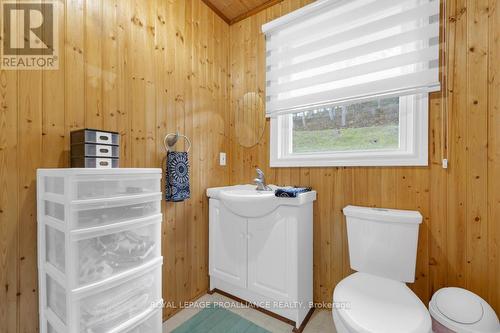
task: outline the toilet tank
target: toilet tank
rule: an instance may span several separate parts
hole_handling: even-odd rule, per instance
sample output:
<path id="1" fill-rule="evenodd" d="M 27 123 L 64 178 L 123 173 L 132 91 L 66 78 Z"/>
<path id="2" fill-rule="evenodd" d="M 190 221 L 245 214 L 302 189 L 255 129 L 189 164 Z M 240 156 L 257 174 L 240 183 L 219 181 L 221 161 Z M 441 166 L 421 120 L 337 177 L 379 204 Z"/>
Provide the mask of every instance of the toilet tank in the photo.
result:
<path id="1" fill-rule="evenodd" d="M 414 282 L 419 226 L 422 221 L 422 215 L 416 211 L 397 210 L 352 206 L 346 206 L 343 211 L 346 217 L 350 264 L 353 270 L 404 282 Z"/>

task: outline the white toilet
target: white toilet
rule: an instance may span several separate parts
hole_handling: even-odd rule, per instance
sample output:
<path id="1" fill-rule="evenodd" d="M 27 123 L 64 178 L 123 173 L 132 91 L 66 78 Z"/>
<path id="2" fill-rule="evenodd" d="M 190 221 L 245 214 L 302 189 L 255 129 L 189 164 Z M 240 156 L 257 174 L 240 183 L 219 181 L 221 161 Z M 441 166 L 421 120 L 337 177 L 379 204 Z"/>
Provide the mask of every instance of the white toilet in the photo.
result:
<path id="1" fill-rule="evenodd" d="M 333 317 L 337 333 L 431 333 L 431 318 L 426 307 L 418 297 L 406 286 L 405 282 L 414 282 L 419 225 L 422 221 L 422 217 L 419 212 L 348 206 L 343 209 L 346 218 L 351 269 L 358 271 L 344 279 L 335 288 L 333 298 L 334 306 Z"/>

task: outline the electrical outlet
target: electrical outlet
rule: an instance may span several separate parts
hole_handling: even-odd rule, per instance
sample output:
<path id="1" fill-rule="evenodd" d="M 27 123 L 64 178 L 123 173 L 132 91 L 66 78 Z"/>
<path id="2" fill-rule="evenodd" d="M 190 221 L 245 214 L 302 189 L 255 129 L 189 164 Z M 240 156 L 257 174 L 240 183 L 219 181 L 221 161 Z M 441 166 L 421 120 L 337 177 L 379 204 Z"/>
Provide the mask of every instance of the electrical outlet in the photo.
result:
<path id="1" fill-rule="evenodd" d="M 220 152 L 220 166 L 226 166 L 227 161 L 226 160 L 226 153 L 224 152 Z"/>

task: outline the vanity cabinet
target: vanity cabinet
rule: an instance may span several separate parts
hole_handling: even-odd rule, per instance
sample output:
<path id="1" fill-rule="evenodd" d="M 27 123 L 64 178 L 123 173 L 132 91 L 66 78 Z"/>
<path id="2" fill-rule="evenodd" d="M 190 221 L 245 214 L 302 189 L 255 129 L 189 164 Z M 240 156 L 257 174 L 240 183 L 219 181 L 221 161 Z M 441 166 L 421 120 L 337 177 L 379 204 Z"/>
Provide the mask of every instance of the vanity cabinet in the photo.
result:
<path id="1" fill-rule="evenodd" d="M 239 287 L 245 288 L 247 284 L 247 222 L 245 218 L 236 215 L 220 206 L 218 200 L 210 203 L 209 249 L 210 255 L 210 274 L 217 277 L 221 280 Z"/>
<path id="2" fill-rule="evenodd" d="M 207 193 L 209 197 L 209 270 L 211 290 L 219 290 L 254 304 L 294 322 L 298 329 L 312 308 L 313 286 L 313 203 L 317 195 L 314 191 L 303 194 L 296 198 L 276 198 L 274 192 L 256 193 L 255 186 L 247 185 L 208 189 Z"/>
<path id="3" fill-rule="evenodd" d="M 248 278 L 247 285 L 249 290 L 264 295 L 268 295 L 271 299 L 286 301 L 294 301 L 297 297 L 294 286 L 298 283 L 294 278 L 298 268 L 298 253 L 294 254 L 294 250 L 297 246 L 298 240 L 297 229 L 293 219 L 287 219 L 283 214 L 279 214 L 278 210 L 264 217 L 249 219 L 247 224 L 248 230 Z"/>

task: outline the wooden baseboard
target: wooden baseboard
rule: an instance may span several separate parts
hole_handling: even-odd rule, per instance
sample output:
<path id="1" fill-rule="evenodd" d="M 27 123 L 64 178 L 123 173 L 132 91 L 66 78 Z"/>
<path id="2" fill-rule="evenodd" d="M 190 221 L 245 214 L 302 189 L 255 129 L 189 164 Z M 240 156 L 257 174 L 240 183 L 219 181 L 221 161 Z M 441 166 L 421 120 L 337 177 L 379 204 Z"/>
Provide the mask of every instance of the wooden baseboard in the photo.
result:
<path id="1" fill-rule="evenodd" d="M 259 307 L 254 304 L 242 299 L 238 297 L 223 291 L 215 288 L 206 292 L 211 295 L 217 293 L 226 297 L 234 300 L 245 305 L 254 309 L 269 316 L 293 326 L 292 332 L 297 333 L 302 333 L 313 314 L 315 308 L 311 308 L 305 318 L 300 327 L 296 329 L 296 323 L 289 319 L 272 312 L 263 308 Z"/>
<path id="2" fill-rule="evenodd" d="M 172 312 L 167 315 L 165 313 L 165 309 L 163 312 L 162 318 L 163 322 L 164 322 L 179 312 L 183 310 L 184 309 L 180 307 L 176 307 Z M 197 300 L 203 296 L 208 293 L 210 294 L 210 292 L 206 290 L 204 290 L 196 295 L 190 299 L 187 300 L 187 302 L 193 302 Z"/>
<path id="3" fill-rule="evenodd" d="M 305 328 L 307 324 L 311 318 L 315 310 L 315 308 L 314 307 L 309 310 L 309 311 L 301 325 L 298 329 L 294 327 L 294 328 L 292 331 L 292 332 L 297 333 L 302 333 Z"/>

